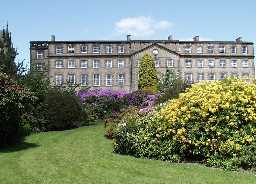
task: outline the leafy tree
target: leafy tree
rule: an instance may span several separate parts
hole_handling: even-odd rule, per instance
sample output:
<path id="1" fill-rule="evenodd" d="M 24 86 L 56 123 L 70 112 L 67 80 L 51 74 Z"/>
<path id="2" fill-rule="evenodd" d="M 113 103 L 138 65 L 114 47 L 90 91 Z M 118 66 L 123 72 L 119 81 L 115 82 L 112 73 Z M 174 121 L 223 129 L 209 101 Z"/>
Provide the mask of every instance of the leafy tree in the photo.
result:
<path id="1" fill-rule="evenodd" d="M 7 24 L 7 28 L 0 31 L 0 70 L 4 73 L 5 73 L 11 76 L 12 77 L 16 77 L 17 73 L 17 66 L 15 63 L 15 58 L 17 54 L 17 52 L 15 48 L 13 46 L 11 38 L 11 34 L 8 29 L 8 25 Z"/>
<path id="2" fill-rule="evenodd" d="M 139 70 L 139 76 L 138 87 L 139 89 L 144 91 L 153 93 L 157 91 L 157 85 L 158 81 L 157 76 L 157 72 L 155 66 L 155 64 L 153 58 L 149 54 L 145 54 L 141 59 L 140 61 Z"/>

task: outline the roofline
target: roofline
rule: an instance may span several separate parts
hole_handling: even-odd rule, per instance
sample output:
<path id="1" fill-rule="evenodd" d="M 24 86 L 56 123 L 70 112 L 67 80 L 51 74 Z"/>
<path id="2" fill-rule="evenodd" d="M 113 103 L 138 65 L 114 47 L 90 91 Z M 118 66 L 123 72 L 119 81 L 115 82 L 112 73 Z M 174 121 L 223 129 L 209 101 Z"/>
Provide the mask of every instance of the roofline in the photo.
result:
<path id="1" fill-rule="evenodd" d="M 139 42 L 148 43 L 173 43 L 190 44 L 200 43 L 219 44 L 248 44 L 252 45 L 255 43 L 251 42 L 243 41 L 239 42 L 233 41 L 194 41 L 176 40 L 129 40 L 131 41 L 123 40 L 79 40 L 67 41 L 62 40 L 58 41 L 30 41 L 31 44 L 36 43 L 49 43 L 47 44 L 56 43 L 64 43 L 68 44 L 81 43 L 79 44 L 88 43 L 113 43 L 126 44 Z"/>

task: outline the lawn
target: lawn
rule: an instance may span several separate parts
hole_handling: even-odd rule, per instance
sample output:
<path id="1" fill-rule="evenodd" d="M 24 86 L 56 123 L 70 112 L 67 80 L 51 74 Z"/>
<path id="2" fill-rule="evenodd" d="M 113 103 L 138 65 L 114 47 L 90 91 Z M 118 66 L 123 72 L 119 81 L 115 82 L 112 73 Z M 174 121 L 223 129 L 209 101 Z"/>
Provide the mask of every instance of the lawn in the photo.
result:
<path id="1" fill-rule="evenodd" d="M 256 178 L 255 174 L 247 172 L 229 172 L 219 169 L 209 168 L 196 164 L 173 164 L 155 160 L 139 159 L 129 156 L 120 155 L 112 153 L 112 142 L 103 137 L 104 127 L 102 123 L 88 127 L 84 127 L 72 130 L 59 132 L 51 132 L 35 134 L 27 137 L 24 144 L 10 149 L 0 150 L 0 183 L 5 184 L 96 184 L 142 184 L 146 183 L 159 184 L 171 183 L 176 184 L 238 184 L 249 184 L 256 183 Z"/>

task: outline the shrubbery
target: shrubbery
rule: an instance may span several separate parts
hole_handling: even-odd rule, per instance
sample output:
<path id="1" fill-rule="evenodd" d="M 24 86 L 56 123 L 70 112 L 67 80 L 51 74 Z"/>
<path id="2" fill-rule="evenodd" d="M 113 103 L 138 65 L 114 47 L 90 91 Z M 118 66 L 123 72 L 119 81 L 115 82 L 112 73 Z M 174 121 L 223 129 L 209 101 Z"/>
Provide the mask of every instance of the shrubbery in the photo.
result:
<path id="1" fill-rule="evenodd" d="M 214 166 L 223 167 L 227 169 L 235 169 L 239 167 L 247 168 L 251 168 L 255 167 L 256 105 L 256 86 L 253 84 L 249 84 L 237 79 L 227 79 L 223 81 L 206 82 L 195 84 L 178 98 L 169 102 L 157 112 L 151 115 L 131 121 L 132 126 L 135 131 L 129 131 L 129 125 L 127 129 L 126 127 L 129 123 L 130 119 L 124 120 L 123 126 L 118 126 L 116 135 L 125 133 L 127 135 L 119 136 L 114 136 L 115 140 L 115 146 L 114 150 L 119 153 L 130 154 L 141 157 L 153 158 L 178 162 L 181 161 L 200 161 L 205 163 L 210 166 Z M 125 149 L 127 141 L 130 147 Z"/>
<path id="2" fill-rule="evenodd" d="M 22 86 L 17 84 L 5 74 L 1 73 L 0 74 L 0 146 L 4 146 L 12 144 L 19 142 L 24 134 L 23 135 L 22 121 L 22 117 L 25 112 L 29 111 L 31 107 L 31 103 L 36 100 L 36 97 L 27 89 Z"/>

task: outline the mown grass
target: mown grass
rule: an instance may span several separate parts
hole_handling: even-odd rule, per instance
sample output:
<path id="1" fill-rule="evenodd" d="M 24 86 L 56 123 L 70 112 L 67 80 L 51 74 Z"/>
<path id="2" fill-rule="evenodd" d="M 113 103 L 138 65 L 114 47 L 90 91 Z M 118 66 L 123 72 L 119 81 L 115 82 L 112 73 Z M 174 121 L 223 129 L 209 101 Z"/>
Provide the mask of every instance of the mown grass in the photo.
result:
<path id="1" fill-rule="evenodd" d="M 129 156 L 120 155 L 112 153 L 112 142 L 103 137 L 104 129 L 102 122 L 96 125 L 67 131 L 57 132 L 51 132 L 36 134 L 27 137 L 24 144 L 12 148 L 0 150 L 0 183 L 3 184 L 150 184 L 165 184 L 169 183 L 176 184 L 251 184 L 256 183 L 256 177 L 254 173 L 244 172 L 230 172 L 219 169 L 210 168 L 197 164 L 173 164 L 154 160 L 140 159 Z"/>

